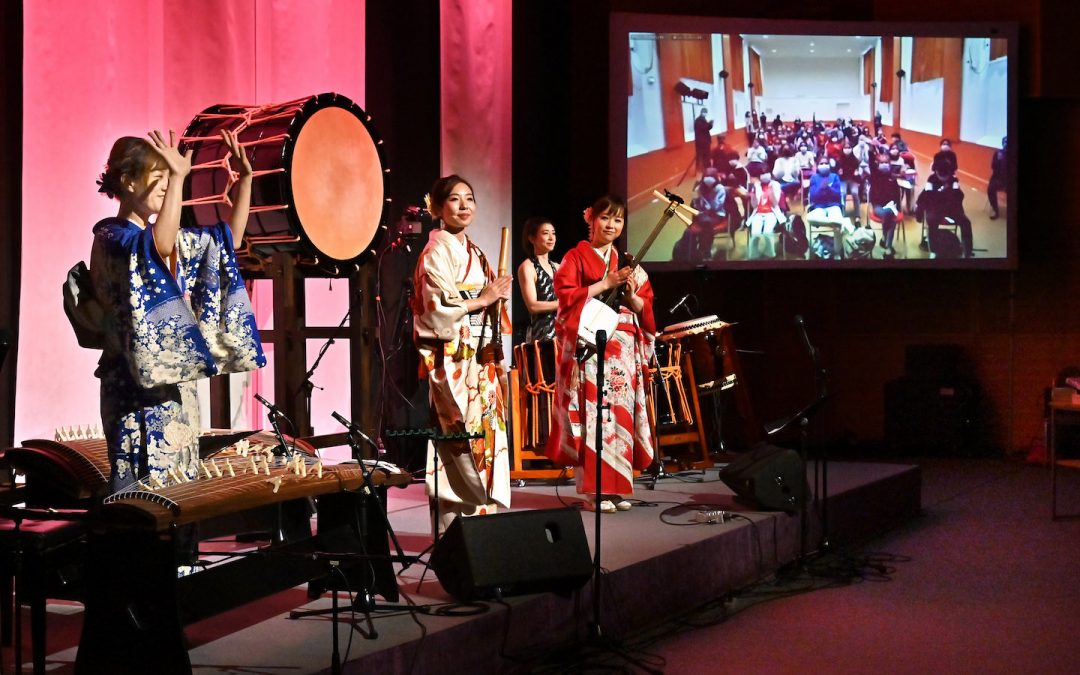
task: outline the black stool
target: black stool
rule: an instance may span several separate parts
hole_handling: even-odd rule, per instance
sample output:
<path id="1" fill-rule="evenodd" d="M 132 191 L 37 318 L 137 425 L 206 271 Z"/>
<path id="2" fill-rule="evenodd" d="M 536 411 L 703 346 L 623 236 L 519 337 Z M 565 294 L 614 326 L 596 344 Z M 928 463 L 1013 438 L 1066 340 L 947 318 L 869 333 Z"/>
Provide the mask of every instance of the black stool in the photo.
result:
<path id="1" fill-rule="evenodd" d="M 31 610 L 31 641 L 33 672 L 37 675 L 45 674 L 46 638 L 46 598 L 77 599 L 81 597 L 81 561 L 84 536 L 84 527 L 82 523 L 63 520 L 17 520 L 0 517 L 0 637 L 5 645 L 12 645 L 12 628 L 20 623 L 17 618 L 13 623 L 13 612 L 19 612 L 18 605 L 27 604 Z M 21 635 L 15 635 L 16 667 L 21 667 Z"/>

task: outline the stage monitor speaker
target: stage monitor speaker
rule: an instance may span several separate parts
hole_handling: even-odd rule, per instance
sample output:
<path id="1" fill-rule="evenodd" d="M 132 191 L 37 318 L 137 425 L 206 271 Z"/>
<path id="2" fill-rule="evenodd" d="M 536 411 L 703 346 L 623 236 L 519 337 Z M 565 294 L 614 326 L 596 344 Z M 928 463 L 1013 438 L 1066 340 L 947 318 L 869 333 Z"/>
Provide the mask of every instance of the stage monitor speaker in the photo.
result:
<path id="1" fill-rule="evenodd" d="M 583 585 L 592 576 L 592 561 L 579 510 L 566 508 L 515 512 L 469 517 L 459 517 L 453 521 L 436 545 L 431 558 L 431 567 L 445 590 L 455 599 L 465 603 L 480 598 L 549 591 L 568 592 Z"/>
<path id="2" fill-rule="evenodd" d="M 742 454 L 720 471 L 720 479 L 742 499 L 752 502 L 763 510 L 779 510 L 793 513 L 799 509 L 807 492 L 805 473 L 798 453 L 794 450 L 781 448 L 762 443 Z"/>

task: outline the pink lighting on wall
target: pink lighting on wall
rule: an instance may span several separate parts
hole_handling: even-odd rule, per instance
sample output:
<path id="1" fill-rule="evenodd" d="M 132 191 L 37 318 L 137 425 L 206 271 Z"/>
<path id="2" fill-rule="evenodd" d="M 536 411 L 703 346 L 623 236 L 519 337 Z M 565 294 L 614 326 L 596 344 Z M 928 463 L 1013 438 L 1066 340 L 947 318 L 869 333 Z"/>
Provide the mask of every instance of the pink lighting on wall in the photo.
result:
<path id="1" fill-rule="evenodd" d="M 512 57 L 512 3 L 501 0 L 441 0 L 441 66 L 442 174 L 458 173 L 473 183 L 478 206 L 477 220 L 468 233 L 493 262 L 498 259 L 501 227 L 511 227 L 512 111 L 511 101 Z M 505 341 L 508 356 L 511 341 Z"/>
<path id="2" fill-rule="evenodd" d="M 364 105 L 365 0 L 41 0 L 24 4 L 24 173 L 23 267 L 15 440 L 52 435 L 55 426 L 98 424 L 98 381 L 93 376 L 98 353 L 79 348 L 61 310 L 60 286 L 67 270 L 78 260 L 89 260 L 92 224 L 105 216 L 116 215 L 117 204 L 97 193 L 94 181 L 103 168 L 111 143 L 120 135 L 144 135 L 151 128 L 173 128 L 180 132 L 199 111 L 218 103 L 272 103 L 335 90 Z M 316 380 L 324 389 L 312 413 L 317 432 L 338 430 L 329 417 L 329 408 L 349 409 L 348 369 L 341 366 L 338 354 L 329 355 Z M 329 284 L 311 284 L 308 299 L 309 311 L 341 320 L 337 309 L 348 302 L 330 296 Z M 348 283 L 334 283 L 332 294 L 345 297 Z M 330 350 L 347 357 L 347 343 L 339 342 Z M 244 421 L 260 426 L 261 416 Z"/>

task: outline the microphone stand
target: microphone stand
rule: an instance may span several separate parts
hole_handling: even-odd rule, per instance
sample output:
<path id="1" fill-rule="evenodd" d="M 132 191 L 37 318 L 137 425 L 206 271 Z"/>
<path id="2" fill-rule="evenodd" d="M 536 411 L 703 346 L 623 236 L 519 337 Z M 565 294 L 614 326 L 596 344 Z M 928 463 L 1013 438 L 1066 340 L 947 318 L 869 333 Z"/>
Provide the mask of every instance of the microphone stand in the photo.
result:
<path id="1" fill-rule="evenodd" d="M 798 492 L 803 493 L 799 503 L 800 523 L 800 559 L 804 559 L 807 555 L 808 511 L 807 478 L 808 433 L 809 421 L 817 412 L 828 396 L 824 395 L 817 398 L 792 415 L 773 422 L 765 426 L 766 435 L 771 437 L 779 434 L 795 426 L 799 428 L 799 454 L 803 478 Z"/>
<path id="2" fill-rule="evenodd" d="M 336 412 L 332 412 L 332 416 L 349 430 L 348 440 L 354 459 L 358 462 L 364 481 L 366 494 L 376 496 L 375 487 L 372 481 L 372 474 L 376 464 L 367 469 L 364 462 L 358 439 L 361 439 L 370 446 L 375 455 L 377 463 L 380 452 L 379 446 L 355 424 L 347 420 Z M 406 556 L 391 525 L 385 508 L 380 500 L 376 498 L 378 513 L 386 527 L 389 536 L 402 565 L 402 571 L 407 569 L 419 558 L 416 556 Z"/>
<path id="3" fill-rule="evenodd" d="M 821 539 L 819 543 L 819 549 L 824 552 L 830 549 L 828 521 L 828 453 L 823 445 L 820 464 L 821 472 L 821 492 L 817 493 L 817 473 L 818 463 L 815 464 L 815 499 L 818 503 L 822 526 Z M 813 364 L 815 385 L 818 402 L 823 401 L 829 396 L 827 388 L 827 372 L 821 363 L 819 350 L 811 343 L 802 315 L 795 315 L 795 322 Z"/>
<path id="4" fill-rule="evenodd" d="M 353 306 L 350 300 L 350 305 L 333 333 L 321 346 L 315 360 L 307 371 L 294 396 L 293 402 L 296 396 L 303 394 L 308 423 L 310 426 L 312 397 L 314 389 L 324 389 L 314 384 L 311 379 L 320 365 L 322 360 L 330 347 L 335 343 L 337 338 L 344 332 L 345 324 L 349 321 Z M 356 294 L 356 305 L 362 312 L 362 305 L 359 301 L 363 289 L 357 289 Z"/>
<path id="5" fill-rule="evenodd" d="M 608 338 L 605 330 L 597 330 L 595 336 L 597 364 L 596 386 L 597 390 L 595 433 L 595 491 L 593 495 L 594 501 L 594 545 L 592 595 L 592 613 L 589 638 L 595 645 L 651 674 L 658 674 L 662 671 L 653 669 L 639 659 L 621 649 L 603 636 L 600 623 L 601 607 L 600 579 L 602 570 L 601 561 L 601 520 L 602 512 L 600 506 L 602 494 L 603 414 L 608 405 L 604 403 L 605 369 L 605 352 Z"/>
<path id="6" fill-rule="evenodd" d="M 594 506 L 594 537 L 595 549 L 593 563 L 593 597 L 591 633 L 594 638 L 598 639 L 602 638 L 600 622 L 600 586 L 601 564 L 601 509 L 602 493 L 601 489 L 602 463 L 604 390 L 605 382 L 605 355 L 607 339 L 606 331 L 598 330 L 595 335 L 597 363 L 596 387 L 597 391 L 595 433 L 595 483 Z"/>
<path id="7" fill-rule="evenodd" d="M 800 429 L 800 453 L 805 477 L 807 470 L 808 427 L 810 418 L 817 413 L 821 406 L 830 396 L 827 389 L 827 371 L 821 364 L 819 351 L 811 342 L 802 315 L 795 315 L 794 320 L 796 327 L 812 361 L 816 393 L 816 398 L 796 413 L 766 426 L 765 431 L 768 436 L 773 436 L 791 427 L 797 422 Z M 822 450 L 821 462 L 815 463 L 813 496 L 820 514 L 822 531 L 819 543 L 819 552 L 827 551 L 830 547 L 828 536 L 828 481 L 827 474 L 828 460 L 827 451 Z M 806 557 L 807 505 L 807 496 L 803 496 L 801 512 L 801 532 L 800 557 Z M 817 489 L 819 464 L 821 469 L 820 493 Z"/>
<path id="8" fill-rule="evenodd" d="M 279 443 L 280 453 L 275 450 L 275 455 L 291 457 L 296 452 L 295 445 L 290 449 L 280 428 L 278 419 L 285 416 L 278 407 L 257 393 L 253 396 L 268 409 L 267 417 L 270 424 Z"/>
<path id="9" fill-rule="evenodd" d="M 349 430 L 348 441 L 353 457 L 357 461 L 364 479 L 364 485 L 360 493 L 375 502 L 375 509 L 385 527 L 396 553 L 392 558 L 401 563 L 403 571 L 417 561 L 418 557 L 405 554 L 394 531 L 385 508 L 376 490 L 372 477 L 374 466 L 369 469 L 365 465 L 360 444 L 361 439 L 372 447 L 378 457 L 379 447 L 359 427 L 336 412 L 331 412 L 333 418 Z M 332 588 L 332 606 L 328 609 L 290 611 L 289 618 L 293 619 L 330 614 L 331 618 L 333 638 L 332 673 L 340 673 L 336 624 L 340 613 L 344 611 L 358 611 L 366 617 L 368 632 L 364 637 L 376 640 L 379 636 L 371 617 L 371 612 L 376 610 L 407 611 L 415 609 L 407 605 L 389 603 L 377 605 L 371 589 L 366 587 L 346 608 L 340 608 L 337 599 L 338 589 Z M 366 552 L 359 556 L 350 554 L 328 556 L 328 563 L 332 571 L 339 570 L 342 560 L 366 557 Z M 371 581 L 373 586 L 377 583 L 373 574 Z M 363 538 L 358 531 L 358 536 L 362 544 Z"/>

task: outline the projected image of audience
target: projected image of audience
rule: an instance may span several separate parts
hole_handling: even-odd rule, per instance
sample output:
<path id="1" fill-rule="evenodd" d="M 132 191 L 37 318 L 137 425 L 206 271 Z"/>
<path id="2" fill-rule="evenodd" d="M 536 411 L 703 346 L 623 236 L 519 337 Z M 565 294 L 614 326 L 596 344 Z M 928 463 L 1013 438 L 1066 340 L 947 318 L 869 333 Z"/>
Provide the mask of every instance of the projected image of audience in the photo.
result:
<path id="1" fill-rule="evenodd" d="M 980 37 L 914 37 L 653 33 L 630 33 L 627 109 L 627 187 L 632 225 L 628 230 L 628 251 L 638 251 L 667 205 L 658 194 L 667 190 L 682 197 L 690 208 L 666 224 L 643 260 L 683 267 L 819 265 L 892 266 L 940 261 L 954 267 L 971 261 L 1008 259 L 1008 138 L 1007 41 Z"/>

